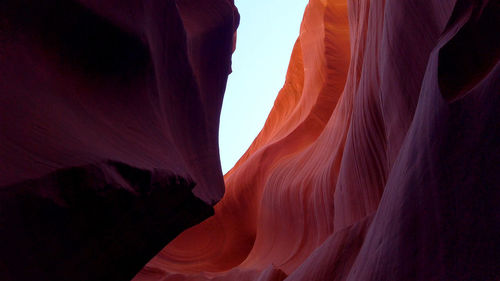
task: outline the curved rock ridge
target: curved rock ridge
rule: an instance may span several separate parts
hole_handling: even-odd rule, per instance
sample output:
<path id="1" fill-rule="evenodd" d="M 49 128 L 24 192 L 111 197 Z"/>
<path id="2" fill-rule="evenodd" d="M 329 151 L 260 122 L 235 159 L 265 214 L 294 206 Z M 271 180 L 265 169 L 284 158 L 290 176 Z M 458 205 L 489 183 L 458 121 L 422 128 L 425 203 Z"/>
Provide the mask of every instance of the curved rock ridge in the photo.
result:
<path id="1" fill-rule="evenodd" d="M 0 8 L 0 280 L 86 280 L 129 280 L 170 241 L 183 230 L 213 215 L 212 205 L 221 199 L 225 190 L 219 157 L 218 138 L 219 117 L 228 74 L 231 70 L 231 56 L 234 49 L 239 16 L 232 0 L 105 0 L 49 0 L 45 1 L 1 0 Z"/>
<path id="2" fill-rule="evenodd" d="M 402 0 L 310 0 L 305 12 L 299 37 L 294 47 L 285 83 L 261 132 L 232 170 L 225 175 L 226 191 L 224 198 L 216 205 L 214 216 L 185 231 L 169 243 L 133 280 L 325 280 L 498 280 L 500 276 L 500 82 L 499 2 L 490 0 L 465 1 L 459 0 L 432 1 Z M 268 270 L 284 272 L 276 279 L 261 279 Z"/>
<path id="3" fill-rule="evenodd" d="M 165 169 L 196 182 L 194 193 L 208 204 L 216 203 L 224 194 L 224 185 L 218 150 L 218 125 L 223 96 L 235 42 L 235 31 L 240 18 L 231 0 L 201 1 L 192 0 L 142 1 L 50 0 L 45 2 L 8 0 L 1 3 L 0 55 L 2 59 L 0 88 L 2 92 L 1 106 L 4 111 L 1 121 L 2 130 L 0 187 L 39 177 L 59 169 L 110 160 L 122 162 L 143 169 Z"/>

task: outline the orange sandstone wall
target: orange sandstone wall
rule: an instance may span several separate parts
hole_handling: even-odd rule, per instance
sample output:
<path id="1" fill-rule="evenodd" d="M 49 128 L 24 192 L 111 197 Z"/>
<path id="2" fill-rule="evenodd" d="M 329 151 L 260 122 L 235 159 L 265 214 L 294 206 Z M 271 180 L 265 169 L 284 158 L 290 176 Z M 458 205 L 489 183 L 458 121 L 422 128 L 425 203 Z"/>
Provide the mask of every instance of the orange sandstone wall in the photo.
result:
<path id="1" fill-rule="evenodd" d="M 133 280 L 352 280 L 497 280 L 500 276 L 500 162 L 500 113 L 500 84 L 499 5 L 496 1 L 338 0 L 310 0 L 305 12 L 299 36 L 293 50 L 286 80 L 264 127 L 250 147 L 230 172 L 225 175 L 226 195 L 215 207 L 215 215 L 202 223 L 187 230 L 168 244 Z"/>

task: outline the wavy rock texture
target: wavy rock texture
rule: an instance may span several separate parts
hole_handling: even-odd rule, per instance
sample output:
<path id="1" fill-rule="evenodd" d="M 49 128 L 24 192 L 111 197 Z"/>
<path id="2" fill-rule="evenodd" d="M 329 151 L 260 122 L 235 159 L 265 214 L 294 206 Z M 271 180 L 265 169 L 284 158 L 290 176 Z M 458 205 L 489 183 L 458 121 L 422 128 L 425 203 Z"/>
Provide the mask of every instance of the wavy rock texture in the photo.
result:
<path id="1" fill-rule="evenodd" d="M 232 0 L 196 1 L 155 0 L 151 1 L 50 0 L 46 1 L 4 0 L 0 4 L 0 280 L 130 280 L 157 253 L 180 232 L 213 214 L 212 204 L 220 200 L 225 191 L 218 150 L 218 125 L 221 106 L 235 41 L 235 32 L 239 18 Z"/>
<path id="2" fill-rule="evenodd" d="M 500 4 L 493 0 L 310 0 L 292 56 L 286 80 L 264 127 L 247 152 L 223 180 L 220 168 L 217 135 L 220 109 L 234 44 L 238 15 L 231 0 L 72 1 L 54 0 L 46 1 L 8 0 L 0 2 L 0 107 L 2 111 L 0 153 L 0 280 L 111 280 L 216 281 L 349 280 L 500 280 L 500 41 Z M 210 216 L 224 192 L 224 180 L 227 192 L 215 208 L 215 215 L 177 236 L 182 230 Z M 150 258 L 175 237 L 142 270 L 138 271 Z"/>
<path id="3" fill-rule="evenodd" d="M 293 51 L 286 80 L 264 127 L 247 152 L 225 177 L 226 195 L 215 207 L 215 216 L 187 230 L 169 243 L 133 280 L 419 280 L 500 280 L 500 112 L 500 78 L 499 1 L 335 0 L 310 0 L 305 12 L 299 37 Z"/>

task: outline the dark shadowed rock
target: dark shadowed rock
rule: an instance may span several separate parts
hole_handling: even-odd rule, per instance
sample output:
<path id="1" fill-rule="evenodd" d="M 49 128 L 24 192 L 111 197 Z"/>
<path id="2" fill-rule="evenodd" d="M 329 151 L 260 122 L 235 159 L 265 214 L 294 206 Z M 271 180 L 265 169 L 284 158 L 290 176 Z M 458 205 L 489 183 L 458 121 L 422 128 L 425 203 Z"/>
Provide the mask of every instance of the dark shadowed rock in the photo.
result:
<path id="1" fill-rule="evenodd" d="M 151 171 L 134 168 L 122 163 L 110 162 L 58 170 L 39 179 L 0 188 L 0 260 L 2 268 L 0 275 L 0 280 L 129 280 L 165 245 L 183 230 L 199 222 L 213 214 L 213 208 L 192 195 L 193 182 L 160 170 Z"/>
<path id="2" fill-rule="evenodd" d="M 213 212 L 211 205 L 220 200 L 225 191 L 218 150 L 218 123 L 227 77 L 231 70 L 231 56 L 235 43 L 235 33 L 239 18 L 232 1 L 189 1 L 157 0 L 149 1 L 51 0 L 45 1 L 7 0 L 0 3 L 0 280 L 129 280 L 158 252 L 180 232 L 210 216 Z"/>

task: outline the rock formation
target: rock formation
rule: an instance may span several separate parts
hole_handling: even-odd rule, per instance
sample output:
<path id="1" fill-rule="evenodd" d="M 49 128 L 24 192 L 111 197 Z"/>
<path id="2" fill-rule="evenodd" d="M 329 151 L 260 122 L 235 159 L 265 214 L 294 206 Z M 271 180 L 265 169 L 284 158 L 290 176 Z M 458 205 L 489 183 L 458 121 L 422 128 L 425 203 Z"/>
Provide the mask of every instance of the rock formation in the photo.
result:
<path id="1" fill-rule="evenodd" d="M 500 280 L 500 36 L 500 4 L 493 0 L 310 0 L 293 50 L 286 81 L 260 134 L 222 182 L 217 143 L 218 119 L 239 17 L 230 0 L 70 1 L 52 0 L 40 5 L 26 0 L 0 2 L 0 91 L 2 139 L 0 145 L 0 280 L 117 280 L 152 281 L 355 281 Z M 211 215 L 215 215 L 175 236 L 186 228 Z M 163 249 L 139 271 L 143 264 L 165 245 Z"/>
<path id="2" fill-rule="evenodd" d="M 203 220 L 213 213 L 212 204 L 220 200 L 225 191 L 218 153 L 218 123 L 239 17 L 232 1 L 181 1 L 167 0 L 149 1 L 51 0 L 45 1 L 7 0 L 0 3 L 0 280 L 130 280 L 158 251 L 183 230 Z"/>
<path id="3" fill-rule="evenodd" d="M 499 280 L 500 276 L 500 99 L 500 78 L 499 5 L 497 1 L 310 0 L 305 12 L 300 33 L 291 58 L 286 81 L 262 130 L 251 146 L 231 171 L 225 175 L 226 195 L 215 207 L 215 215 L 178 236 L 138 274 L 134 280 L 351 280 Z M 260 275 L 268 270 L 284 272 L 272 277 Z"/>

